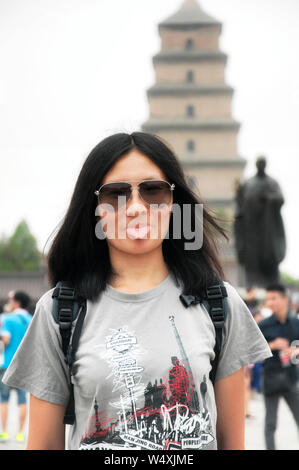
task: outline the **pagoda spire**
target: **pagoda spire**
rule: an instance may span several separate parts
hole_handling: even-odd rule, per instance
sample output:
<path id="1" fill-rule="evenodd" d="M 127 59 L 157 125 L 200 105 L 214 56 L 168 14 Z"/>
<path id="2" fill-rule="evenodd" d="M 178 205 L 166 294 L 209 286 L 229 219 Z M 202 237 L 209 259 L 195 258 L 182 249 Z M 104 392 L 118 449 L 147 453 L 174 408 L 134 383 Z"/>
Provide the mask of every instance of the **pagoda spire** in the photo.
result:
<path id="1" fill-rule="evenodd" d="M 200 6 L 197 0 L 184 0 L 179 9 L 179 10 L 172 15 L 160 24 L 160 26 L 165 27 L 172 28 L 180 26 L 184 26 L 188 25 L 188 27 L 201 25 L 220 26 L 221 24 L 219 21 L 204 12 Z"/>
<path id="2" fill-rule="evenodd" d="M 184 0 L 183 5 L 182 3 L 182 8 L 199 8 L 199 5 L 197 0 Z"/>

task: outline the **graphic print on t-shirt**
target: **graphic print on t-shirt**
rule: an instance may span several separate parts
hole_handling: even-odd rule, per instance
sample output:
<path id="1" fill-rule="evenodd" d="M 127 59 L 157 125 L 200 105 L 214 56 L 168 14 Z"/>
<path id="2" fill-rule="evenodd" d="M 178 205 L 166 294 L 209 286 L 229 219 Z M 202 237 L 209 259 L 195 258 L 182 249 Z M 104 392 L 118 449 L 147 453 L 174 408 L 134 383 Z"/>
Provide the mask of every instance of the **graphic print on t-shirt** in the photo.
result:
<path id="1" fill-rule="evenodd" d="M 146 371 L 142 365 L 142 351 L 136 336 L 126 327 L 122 327 L 106 338 L 105 348 L 106 352 L 105 357 L 109 364 L 111 371 L 107 379 L 111 384 L 111 398 L 109 402 L 110 409 L 115 410 L 114 416 L 108 415 L 101 407 L 100 391 L 94 402 L 93 413 L 90 420 L 87 433 L 82 438 L 80 444 L 80 450 L 97 449 L 101 450 L 112 449 L 167 450 L 202 449 L 214 440 L 209 412 L 206 403 L 207 384 L 205 374 L 198 388 L 196 386 L 189 361 L 176 325 L 173 314 L 169 318 L 169 324 L 178 346 L 179 355 L 169 356 L 169 368 L 165 377 L 158 379 L 154 377 L 145 384 L 142 381 Z"/>

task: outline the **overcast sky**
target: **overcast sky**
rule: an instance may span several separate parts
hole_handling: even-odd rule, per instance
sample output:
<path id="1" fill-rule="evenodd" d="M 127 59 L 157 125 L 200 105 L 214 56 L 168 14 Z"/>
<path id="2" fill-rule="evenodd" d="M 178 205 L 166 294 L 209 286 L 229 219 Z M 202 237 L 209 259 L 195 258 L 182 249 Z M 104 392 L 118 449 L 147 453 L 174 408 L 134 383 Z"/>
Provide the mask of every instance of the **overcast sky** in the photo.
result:
<path id="1" fill-rule="evenodd" d="M 155 82 L 151 57 L 161 49 L 157 24 L 176 11 L 183 0 L 0 0 L 0 234 L 11 235 L 20 220 L 26 219 L 42 251 L 50 234 L 65 213 L 80 169 L 90 150 L 103 138 L 115 132 L 138 130 L 148 117 L 146 90 Z M 224 24 L 220 47 L 229 57 L 226 75 L 226 82 L 234 87 L 233 116 L 243 124 L 239 136 L 239 153 L 248 161 L 245 176 L 251 176 L 255 171 L 254 163 L 257 155 L 264 154 L 268 160 L 268 173 L 279 181 L 286 199 L 282 212 L 287 234 L 288 252 L 280 268 L 299 279 L 299 259 L 297 245 L 299 234 L 298 194 L 299 190 L 299 59 L 299 0 L 200 0 L 202 8 Z"/>

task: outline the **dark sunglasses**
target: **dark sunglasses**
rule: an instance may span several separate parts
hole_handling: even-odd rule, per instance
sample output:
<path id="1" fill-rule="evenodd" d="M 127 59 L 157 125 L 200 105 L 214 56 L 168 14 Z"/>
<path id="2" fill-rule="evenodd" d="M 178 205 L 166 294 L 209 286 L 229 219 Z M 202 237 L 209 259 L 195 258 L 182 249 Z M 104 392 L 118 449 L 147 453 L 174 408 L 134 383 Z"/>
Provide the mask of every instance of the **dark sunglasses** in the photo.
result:
<path id="1" fill-rule="evenodd" d="M 172 197 L 172 192 L 176 186 L 174 185 L 162 180 L 144 180 L 146 181 L 115 182 L 103 184 L 94 194 L 97 195 L 99 204 L 110 204 L 116 212 L 121 207 L 125 206 L 131 198 L 132 194 L 132 189 L 133 187 L 131 183 L 138 183 L 137 187 L 141 198 L 147 205 L 158 204 L 170 204 Z"/>

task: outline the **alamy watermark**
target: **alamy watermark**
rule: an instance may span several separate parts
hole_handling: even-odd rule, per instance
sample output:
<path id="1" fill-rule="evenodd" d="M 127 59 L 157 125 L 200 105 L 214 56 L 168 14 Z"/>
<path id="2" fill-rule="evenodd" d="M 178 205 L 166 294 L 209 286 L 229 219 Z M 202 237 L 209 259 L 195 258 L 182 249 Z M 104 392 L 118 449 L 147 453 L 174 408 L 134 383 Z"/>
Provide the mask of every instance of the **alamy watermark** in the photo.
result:
<path id="1" fill-rule="evenodd" d="M 98 239 L 124 239 L 128 238 L 133 239 L 127 231 L 127 229 L 133 229 L 136 225 L 145 226 L 150 226 L 150 230 L 146 239 L 159 239 L 163 233 L 163 239 L 169 239 L 171 230 L 171 239 L 185 239 L 184 250 L 199 250 L 203 244 L 203 204 L 182 204 L 172 203 L 171 210 L 167 204 L 152 204 L 128 223 L 126 211 L 124 205 L 120 204 L 122 196 L 120 196 L 119 207 L 117 210 L 110 204 L 100 204 L 96 207 L 95 214 L 97 217 L 101 217 L 96 224 L 95 229 L 95 234 Z"/>

